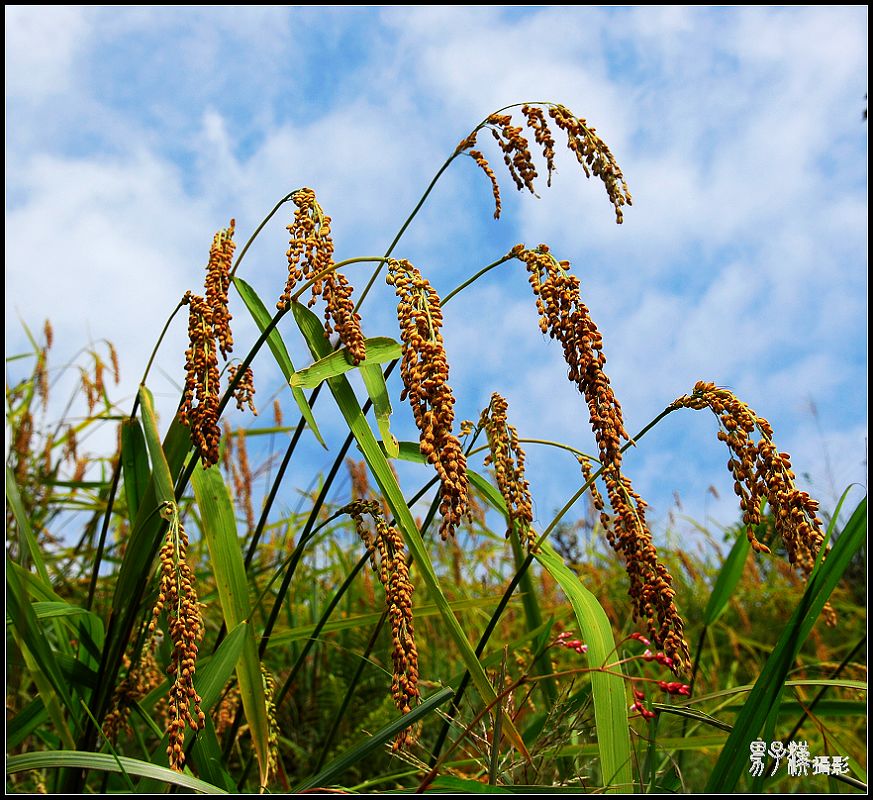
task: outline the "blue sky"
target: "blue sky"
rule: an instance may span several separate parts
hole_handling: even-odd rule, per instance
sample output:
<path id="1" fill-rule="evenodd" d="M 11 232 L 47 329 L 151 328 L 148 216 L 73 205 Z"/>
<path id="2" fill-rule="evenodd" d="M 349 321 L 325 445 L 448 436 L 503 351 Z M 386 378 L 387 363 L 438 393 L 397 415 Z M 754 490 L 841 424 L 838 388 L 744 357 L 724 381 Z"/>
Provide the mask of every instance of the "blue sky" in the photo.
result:
<path id="1" fill-rule="evenodd" d="M 601 187 L 584 179 L 564 152 L 551 190 L 542 185 L 539 198 L 517 195 L 492 149 L 506 204 L 502 220 L 492 220 L 488 183 L 467 158 L 455 161 L 397 251 L 417 264 L 442 294 L 517 242 L 546 243 L 581 276 L 583 294 L 604 336 L 609 373 L 631 430 L 637 430 L 699 378 L 728 386 L 774 423 L 777 444 L 792 453 L 801 481 L 828 506 L 847 483 L 866 480 L 867 238 L 866 7 L 742 8 L 176 8 L 6 8 L 7 207 L 6 334 L 9 354 L 24 346 L 19 317 L 36 326 L 49 314 L 57 330 L 57 363 L 90 339 L 111 338 L 122 352 L 123 396 L 130 396 L 163 320 L 185 289 L 199 287 L 212 233 L 234 215 L 242 241 L 277 199 L 297 186 L 311 185 L 332 218 L 338 257 L 381 254 L 437 168 L 478 120 L 507 103 L 541 99 L 562 102 L 595 126 L 620 160 L 635 200 L 618 227 Z M 518 264 L 493 273 L 446 309 L 446 337 L 459 418 L 475 418 L 495 389 L 509 398 L 511 416 L 523 436 L 557 439 L 591 450 L 584 404 L 568 382 L 559 347 L 540 336 L 524 273 Z M 736 514 L 723 452 L 710 417 L 685 411 L 665 421 L 627 457 L 626 468 L 663 527 L 676 490 L 689 516 L 728 522 Z M 531 447 L 528 465 L 540 523 L 578 486 L 576 469 L 565 457 Z M 270 303 L 285 282 L 286 217 L 267 227 L 241 272 Z M 171 333 L 152 383 L 166 418 L 175 406 L 186 332 L 182 321 Z M 367 335 L 396 335 L 393 295 L 383 286 L 363 307 Z M 310 442 L 288 484 L 300 486 L 330 459 Z M 258 359 L 256 377 L 262 407 L 282 383 L 268 359 Z M 328 401 L 318 404 L 331 443 L 340 443 L 343 429 Z M 238 353 L 253 332 L 238 301 L 233 309 Z M 395 402 L 395 428 L 411 439 L 409 408 Z M 300 365 L 308 361 L 299 340 L 288 326 L 284 335 Z M 423 474 L 401 473 L 410 492 Z M 360 287 L 366 269 L 348 275 Z"/>

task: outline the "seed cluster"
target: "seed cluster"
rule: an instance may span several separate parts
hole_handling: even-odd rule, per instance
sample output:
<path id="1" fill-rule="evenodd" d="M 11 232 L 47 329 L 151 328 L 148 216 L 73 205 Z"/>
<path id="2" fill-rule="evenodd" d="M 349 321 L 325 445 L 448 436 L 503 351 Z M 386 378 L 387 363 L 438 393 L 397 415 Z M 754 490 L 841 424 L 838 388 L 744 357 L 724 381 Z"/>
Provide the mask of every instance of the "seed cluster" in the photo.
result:
<path id="1" fill-rule="evenodd" d="M 120 733 L 131 733 L 129 722 L 132 706 L 162 682 L 162 675 L 155 656 L 159 636 L 151 636 L 148 643 L 141 651 L 139 663 L 135 666 L 128 657 L 124 656 L 124 663 L 128 673 L 115 689 L 112 702 L 112 710 L 105 716 L 102 728 L 104 735 L 112 742 L 116 741 Z"/>
<path id="2" fill-rule="evenodd" d="M 230 324 L 232 317 L 228 308 L 228 294 L 233 253 L 235 248 L 233 237 L 235 226 L 235 220 L 231 219 L 228 229 L 218 231 L 214 237 L 206 269 L 205 292 L 206 300 L 213 313 L 213 324 L 214 334 L 222 354 L 225 359 L 233 349 L 233 340 Z"/>
<path id="3" fill-rule="evenodd" d="M 253 397 L 256 392 L 253 381 L 253 372 L 251 367 L 247 367 L 240 378 L 234 391 L 234 397 L 239 410 L 244 411 L 246 405 L 256 417 L 257 415 L 257 410 L 254 403 Z M 229 368 L 229 382 L 233 384 L 239 369 L 238 365 L 231 365 Z"/>
<path id="4" fill-rule="evenodd" d="M 466 514 L 468 505 L 468 484 L 466 472 L 466 460 L 459 441 L 452 431 L 455 399 L 447 381 L 449 371 L 441 329 L 443 319 L 440 299 L 429 283 L 410 262 L 391 259 L 388 263 L 387 283 L 393 286 L 400 301 L 397 308 L 402 344 L 401 376 L 404 386 L 400 400 L 408 397 L 420 435 L 420 451 L 435 468 L 441 480 L 441 494 L 440 511 L 442 518 L 440 533 L 444 541 L 451 536 Z"/>
<path id="5" fill-rule="evenodd" d="M 536 143 L 541 147 L 547 166 L 549 187 L 555 168 L 555 141 L 542 107 L 547 107 L 549 116 L 557 127 L 566 133 L 568 148 L 573 152 L 587 177 L 595 176 L 601 180 L 614 207 L 617 224 L 623 222 L 623 207 L 632 205 L 632 198 L 622 172 L 610 149 L 585 119 L 574 115 L 565 106 L 552 104 L 526 104 L 521 109 L 527 127 L 533 132 Z M 496 205 L 495 218 L 499 217 L 501 209 L 499 188 L 493 171 L 482 153 L 474 149 L 479 131 L 484 128 L 490 130 L 503 154 L 504 161 L 517 188 L 535 193 L 536 170 L 528 141 L 523 134 L 523 126 L 513 126 L 511 114 L 495 113 L 473 131 L 459 144 L 456 154 L 465 153 L 472 157 L 491 182 Z"/>
<path id="6" fill-rule="evenodd" d="M 189 305 L 189 346 L 185 353 L 186 380 L 179 415 L 180 420 L 190 428 L 192 440 L 199 453 L 204 466 L 208 468 L 218 462 L 221 433 L 218 424 L 219 390 L 218 349 L 225 360 L 234 347 L 230 323 L 232 317 L 228 309 L 228 293 L 234 248 L 233 236 L 236 223 L 231 219 L 229 227 L 215 233 L 207 265 L 203 296 L 186 292 L 182 302 Z M 254 394 L 252 374 L 248 369 L 236 398 L 239 406 L 245 401 L 255 410 L 250 396 Z"/>
<path id="7" fill-rule="evenodd" d="M 268 723 L 268 755 L 267 774 L 275 773 L 278 767 L 279 755 L 279 744 L 280 732 L 275 701 L 276 684 L 271 672 L 261 662 L 261 669 L 265 698 L 265 704 Z"/>
<path id="8" fill-rule="evenodd" d="M 507 420 L 507 402 L 501 395 L 495 392 L 488 407 L 483 411 L 479 423 L 486 433 L 490 452 L 484 462 L 493 466 L 498 487 L 505 502 L 509 518 L 509 526 L 506 533 L 507 539 L 514 529 L 521 541 L 530 549 L 536 544 L 536 536 L 532 527 L 533 515 L 529 485 L 525 477 L 525 454 L 519 443 L 517 431 Z"/>
<path id="9" fill-rule="evenodd" d="M 322 295 L 325 302 L 325 336 L 329 337 L 334 329 L 356 365 L 366 358 L 366 347 L 359 316 L 355 311 L 352 299 L 352 287 L 345 276 L 334 268 L 334 246 L 331 234 L 331 218 L 323 213 L 313 190 L 305 187 L 291 195 L 297 208 L 292 224 L 286 227 L 291 235 L 287 254 L 289 274 L 285 288 L 277 304 L 280 310 L 289 307 L 295 287 L 302 282 L 311 282 L 311 297 L 307 304 L 311 307 Z"/>
<path id="10" fill-rule="evenodd" d="M 196 732 L 205 723 L 205 716 L 200 707 L 200 698 L 193 686 L 198 646 L 204 631 L 199 600 L 197 596 L 193 571 L 186 562 L 188 539 L 174 504 L 167 503 L 162 510 L 162 516 L 169 521 L 166 539 L 160 551 L 160 568 L 159 591 L 150 626 L 150 632 L 154 633 L 162 611 L 166 611 L 170 636 L 174 649 L 167 673 L 174 681 L 169 694 L 168 748 L 167 753 L 171 769 L 181 772 L 185 762 L 184 745 L 186 725 Z"/>
<path id="11" fill-rule="evenodd" d="M 235 496 L 238 504 L 245 513 L 247 530 L 250 534 L 255 528 L 255 518 L 252 498 L 253 490 L 253 479 L 247 454 L 246 433 L 241 427 L 236 433 L 236 459 L 232 461 L 229 455 L 230 470 L 233 479 Z M 225 437 L 226 445 L 226 451 L 230 451 L 234 437 L 229 434 Z"/>
<path id="12" fill-rule="evenodd" d="M 403 714 L 408 714 L 421 694 L 418 688 L 419 675 L 417 650 L 414 637 L 412 599 L 414 588 L 409 577 L 408 563 L 405 557 L 403 540 L 396 528 L 388 524 L 376 501 L 355 501 L 341 509 L 352 517 L 359 535 L 368 549 L 385 591 L 385 600 L 391 627 L 393 672 L 392 695 L 395 705 Z M 393 745 L 393 751 L 409 748 L 415 741 L 415 731 L 410 727 L 398 734 Z M 370 529 L 364 518 L 365 513 L 375 522 L 375 535 Z"/>
<path id="13" fill-rule="evenodd" d="M 219 388 L 219 373 L 215 339 L 213 335 L 213 318 L 212 309 L 204 298 L 198 295 L 190 295 L 189 300 L 189 346 L 185 353 L 186 367 L 186 377 L 181 406 L 179 414 L 180 420 L 190 428 L 192 441 L 199 452 L 204 466 L 209 467 L 217 463 L 219 457 L 220 431 L 218 424 Z"/>
<path id="14" fill-rule="evenodd" d="M 610 544 L 624 559 L 630 582 L 629 594 L 633 601 L 635 617 L 645 620 L 651 637 L 671 656 L 677 671 L 687 668 L 690 661 L 689 651 L 683 635 L 684 624 L 673 601 L 672 575 L 659 560 L 645 516 L 646 504 L 634 490 L 629 479 L 621 473 L 622 441 L 629 440 L 623 421 L 621 408 L 604 370 L 606 358 L 602 350 L 603 341 L 586 305 L 581 300 L 579 279 L 569 272 L 570 262 L 556 260 L 544 244 L 533 251 L 517 246 L 512 253 L 526 264 L 540 317 L 540 329 L 561 342 L 570 380 L 574 382 L 586 400 L 603 470 L 602 475 L 613 516 L 606 514 L 603 498 L 595 488 L 592 492 L 592 500 L 600 515 Z M 591 479 L 590 464 L 580 459 L 586 480 Z"/>
<path id="15" fill-rule="evenodd" d="M 624 426 L 621 408 L 604 370 L 606 358 L 602 351 L 603 341 L 586 305 L 581 300 L 579 278 L 571 273 L 569 261 L 557 261 L 544 244 L 535 250 L 514 249 L 515 256 L 526 264 L 540 317 L 540 329 L 561 343 L 568 368 L 568 378 L 575 383 L 588 404 L 591 424 L 596 434 L 601 462 L 620 466 L 622 440 L 630 439 Z"/>
<path id="16" fill-rule="evenodd" d="M 671 408 L 710 409 L 719 421 L 718 439 L 727 445 L 730 455 L 727 465 L 734 479 L 734 490 L 738 497 L 749 541 L 756 552 L 770 553 L 769 548 L 757 540 L 754 529 L 762 522 L 762 501 L 766 500 L 772 510 L 775 527 L 785 546 L 790 564 L 807 576 L 811 573 L 824 540 L 822 525 L 817 515 L 818 502 L 796 487 L 789 454 L 778 451 L 772 439 L 773 427 L 730 391 L 709 382 L 699 381 L 691 394 L 678 398 Z M 833 610 L 828 606 L 824 618 L 831 624 L 836 622 Z"/>

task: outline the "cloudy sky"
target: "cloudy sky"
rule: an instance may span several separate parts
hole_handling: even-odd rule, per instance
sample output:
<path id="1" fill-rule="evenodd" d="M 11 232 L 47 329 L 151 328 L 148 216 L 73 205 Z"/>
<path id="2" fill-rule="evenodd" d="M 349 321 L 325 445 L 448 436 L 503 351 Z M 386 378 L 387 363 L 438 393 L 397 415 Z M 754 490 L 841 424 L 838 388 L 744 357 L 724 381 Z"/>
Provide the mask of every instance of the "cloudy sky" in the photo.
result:
<path id="1" fill-rule="evenodd" d="M 774 423 L 778 446 L 792 453 L 802 482 L 830 507 L 845 485 L 866 480 L 867 172 L 867 7 L 766 9 L 624 8 L 41 8 L 6 6 L 6 354 L 26 348 L 21 321 L 37 327 L 49 316 L 57 332 L 56 365 L 88 343 L 110 338 L 121 350 L 125 406 L 167 314 L 187 288 L 198 289 L 213 232 L 235 217 L 242 242 L 277 199 L 298 186 L 312 186 L 332 219 L 338 258 L 381 254 L 441 163 L 478 120 L 508 103 L 535 100 L 561 101 L 596 127 L 621 163 L 635 200 L 618 227 L 600 184 L 586 181 L 563 152 L 551 190 L 542 185 L 539 198 L 515 194 L 494 150 L 489 150 L 504 191 L 504 217 L 493 221 L 489 185 L 469 159 L 456 159 L 396 251 L 416 263 L 442 294 L 517 243 L 547 243 L 581 275 L 583 295 L 604 336 L 608 370 L 633 432 L 701 378 L 729 387 Z M 523 436 L 557 439 L 591 450 L 585 406 L 567 380 L 559 346 L 540 335 L 524 272 L 518 264 L 494 272 L 446 308 L 446 337 L 459 418 L 475 418 L 495 389 L 509 398 L 511 416 Z M 627 457 L 626 468 L 664 528 L 675 491 L 689 517 L 728 522 L 736 511 L 712 417 L 685 411 L 666 420 Z M 541 525 L 579 484 L 573 460 L 530 446 L 528 469 Z M 271 305 L 285 281 L 286 213 L 265 229 L 240 271 Z M 186 324 L 178 320 L 150 382 L 167 419 L 178 399 Z M 397 336 L 392 293 L 382 284 L 363 308 L 366 334 Z M 289 480 L 288 498 L 331 459 L 309 439 Z M 291 418 L 290 397 L 267 358 L 255 365 L 261 407 L 277 392 Z M 341 425 L 326 396 L 316 408 L 331 444 L 342 441 Z M 252 337 L 245 309 L 233 299 L 238 353 Z M 282 331 L 299 365 L 309 360 L 289 320 Z M 395 401 L 395 428 L 411 439 L 409 410 Z M 369 266 L 349 276 L 360 287 Z M 403 478 L 413 491 L 420 472 Z"/>

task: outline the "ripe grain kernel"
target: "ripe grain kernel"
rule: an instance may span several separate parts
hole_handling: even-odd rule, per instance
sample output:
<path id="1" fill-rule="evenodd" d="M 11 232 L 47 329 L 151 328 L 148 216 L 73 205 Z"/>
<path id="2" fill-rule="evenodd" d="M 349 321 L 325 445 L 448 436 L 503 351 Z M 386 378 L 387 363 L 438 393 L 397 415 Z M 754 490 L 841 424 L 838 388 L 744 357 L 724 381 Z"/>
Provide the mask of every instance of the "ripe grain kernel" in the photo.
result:
<path id="1" fill-rule="evenodd" d="M 418 685 L 419 676 L 418 655 L 414 635 L 412 601 L 414 589 L 409 577 L 409 571 L 402 537 L 397 529 L 387 523 L 377 501 L 357 500 L 343 507 L 340 512 L 349 514 L 355 523 L 356 529 L 370 554 L 372 567 L 377 573 L 385 591 L 385 604 L 391 626 L 393 673 L 391 691 L 395 706 L 406 715 L 420 696 Z M 412 726 L 396 735 L 392 750 L 408 749 L 416 740 L 418 726 Z M 371 516 L 375 527 L 375 534 L 364 519 L 364 515 Z"/>
<path id="2" fill-rule="evenodd" d="M 508 404 L 502 396 L 495 391 L 488 406 L 481 415 L 480 425 L 486 432 L 490 452 L 484 462 L 494 467 L 498 487 L 507 507 L 509 525 L 506 532 L 507 539 L 514 529 L 517 533 L 520 541 L 530 549 L 535 545 L 537 537 L 532 527 L 532 505 L 529 485 L 525 477 L 525 454 L 520 445 L 516 428 L 508 423 L 507 414 Z"/>
<path id="3" fill-rule="evenodd" d="M 797 489 L 789 454 L 778 451 L 772 440 L 773 430 L 771 425 L 731 392 L 710 382 L 698 381 L 691 395 L 682 396 L 672 403 L 670 408 L 710 409 L 719 421 L 718 438 L 726 443 L 731 453 L 728 468 L 734 479 L 734 490 L 739 499 L 750 545 L 757 552 L 770 554 L 770 549 L 756 538 L 755 528 L 762 523 L 761 502 L 766 500 L 771 509 L 776 531 L 784 543 L 789 563 L 807 576 L 811 573 L 824 541 L 822 525 L 817 515 L 818 503 L 806 493 Z M 836 613 L 828 603 L 823 611 L 826 624 L 836 625 Z"/>
<path id="4" fill-rule="evenodd" d="M 181 421 L 189 426 L 193 443 L 197 449 L 206 468 L 218 463 L 219 455 L 220 431 L 218 426 L 219 384 L 219 374 L 215 340 L 213 336 L 213 322 L 212 309 L 203 297 L 194 294 L 190 298 L 189 323 L 189 347 L 185 353 L 186 377 L 181 406 L 179 411 Z"/>
<path id="5" fill-rule="evenodd" d="M 577 117 L 563 105 L 547 104 L 523 104 L 521 111 L 527 126 L 533 133 L 546 161 L 548 187 L 555 169 L 555 141 L 542 107 L 547 107 L 549 118 L 567 135 L 567 146 L 574 154 L 587 177 L 595 176 L 600 179 L 615 210 L 616 222 L 620 224 L 623 220 L 623 207 L 632 205 L 632 198 L 622 172 L 610 149 L 583 117 Z M 463 139 L 456 149 L 456 154 L 468 154 L 489 178 L 495 202 L 495 219 L 501 214 L 500 190 L 494 171 L 481 151 L 475 149 L 479 131 L 485 129 L 490 131 L 502 153 L 506 166 L 517 188 L 535 193 L 536 170 L 528 141 L 523 134 L 523 126 L 513 126 L 511 113 L 495 113 Z"/>
<path id="6" fill-rule="evenodd" d="M 442 311 L 439 297 L 428 282 L 410 262 L 391 259 L 388 263 L 388 276 L 399 300 L 398 313 L 402 345 L 401 375 L 404 387 L 400 399 L 408 397 L 420 435 L 420 450 L 434 466 L 441 480 L 441 500 L 439 509 L 442 517 L 440 533 L 444 541 L 451 536 L 468 512 L 468 490 L 465 457 L 459 441 L 452 431 L 454 416 L 454 396 L 447 382 L 449 371 L 442 335 Z"/>
<path id="7" fill-rule="evenodd" d="M 230 324 L 232 318 L 228 306 L 228 294 L 233 255 L 235 244 L 232 239 L 236 222 L 231 218 L 228 228 L 215 233 L 206 269 L 205 290 L 206 300 L 212 311 L 213 331 L 223 358 L 227 358 L 228 354 L 233 351 L 233 340 Z"/>
<path id="8" fill-rule="evenodd" d="M 169 692 L 167 733 L 169 738 L 168 754 L 171 769 L 182 771 L 185 762 L 184 743 L 186 725 L 194 731 L 198 730 L 204 717 L 200 707 L 200 698 L 194 687 L 195 664 L 204 630 L 193 572 L 187 562 L 188 537 L 179 518 L 178 508 L 173 503 L 165 503 L 160 513 L 169 523 L 166 537 L 159 555 L 160 563 L 159 596 L 154 608 L 149 629 L 154 632 L 161 613 L 165 610 L 171 640 L 173 644 L 173 653 L 167 673 L 174 680 Z"/>
<path id="9" fill-rule="evenodd" d="M 677 672 L 690 668 L 690 653 L 684 638 L 684 623 L 673 600 L 672 577 L 659 560 L 645 516 L 646 504 L 634 490 L 629 479 L 621 474 L 622 441 L 630 441 L 623 422 L 621 407 L 604 370 L 606 359 L 602 352 L 603 340 L 587 308 L 581 300 L 579 279 L 569 272 L 569 262 L 556 260 L 546 245 L 540 245 L 536 250 L 514 249 L 517 258 L 526 264 L 540 317 L 541 328 L 562 345 L 570 379 L 576 384 L 588 407 L 590 423 L 595 435 L 600 460 L 604 468 L 602 475 L 613 516 L 606 513 L 602 497 L 595 487 L 591 494 L 611 546 L 624 560 L 630 583 L 629 594 L 633 602 L 635 619 L 645 620 L 650 637 L 672 658 L 671 663 Z M 587 481 L 591 478 L 590 465 L 582 458 L 581 465 Z"/>
<path id="10" fill-rule="evenodd" d="M 291 235 L 287 255 L 289 273 L 285 288 L 277 304 L 278 309 L 287 308 L 295 288 L 300 283 L 312 281 L 310 307 L 322 296 L 325 302 L 325 336 L 329 337 L 334 329 L 356 365 L 366 358 L 366 347 L 359 316 L 354 310 L 352 287 L 345 276 L 334 268 L 333 254 L 334 250 L 330 226 L 331 218 L 325 215 L 316 198 L 314 191 L 304 187 L 291 197 L 297 208 L 292 224 L 286 227 Z"/>
<path id="11" fill-rule="evenodd" d="M 247 406 L 256 417 L 257 415 L 257 410 L 254 404 L 253 396 L 256 392 L 253 381 L 253 372 L 251 367 L 247 367 L 239 381 L 234 391 L 234 396 L 238 409 L 242 411 Z M 232 383 L 235 379 L 239 368 L 237 364 L 229 366 L 229 382 Z"/>

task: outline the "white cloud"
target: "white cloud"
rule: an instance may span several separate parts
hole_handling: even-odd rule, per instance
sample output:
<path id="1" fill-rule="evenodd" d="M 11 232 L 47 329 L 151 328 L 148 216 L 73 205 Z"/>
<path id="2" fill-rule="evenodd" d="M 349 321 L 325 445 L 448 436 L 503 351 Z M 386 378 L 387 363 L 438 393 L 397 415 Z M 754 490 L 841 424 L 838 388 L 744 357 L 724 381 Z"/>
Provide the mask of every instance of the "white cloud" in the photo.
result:
<path id="1" fill-rule="evenodd" d="M 6 96 L 35 102 L 60 95 L 76 80 L 75 59 L 88 45 L 88 29 L 82 8 L 59 6 L 50 7 L 7 6 L 5 10 L 6 76 Z"/>
<path id="2" fill-rule="evenodd" d="M 401 252 L 421 265 L 441 291 L 520 240 L 548 243 L 573 262 L 605 342 L 613 382 L 632 428 L 703 377 L 750 392 L 749 401 L 768 409 L 811 394 L 820 404 L 824 431 L 858 464 L 863 426 L 858 406 L 844 420 L 838 396 L 863 380 L 866 273 L 865 153 L 860 113 L 866 78 L 866 10 L 809 10 L 389 8 L 376 12 L 267 9 L 143 9 L 34 12 L 7 8 L 7 91 L 17 115 L 7 146 L 10 198 L 7 232 L 7 337 L 20 336 L 9 312 L 52 317 L 63 341 L 78 345 L 84 335 L 114 339 L 125 355 L 125 373 L 133 381 L 169 308 L 183 290 L 197 286 L 212 232 L 236 215 L 240 242 L 278 198 L 299 185 L 314 186 L 333 221 L 338 257 L 381 253 L 441 161 L 476 121 L 502 104 L 536 98 L 561 100 L 588 119 L 611 145 L 628 177 L 636 202 L 618 228 L 599 182 L 584 180 L 569 155 L 561 153 L 560 173 L 541 199 L 516 196 L 496 157 L 507 213 L 498 225 L 489 221 L 487 182 L 467 163 L 453 165 L 403 242 Z M 584 405 L 567 381 L 558 345 L 542 341 L 520 264 L 493 275 L 447 311 L 447 340 L 461 416 L 475 416 L 494 387 L 509 395 L 512 415 L 537 435 L 586 442 Z M 241 272 L 269 300 L 283 281 L 288 208 L 272 220 Z M 709 460 L 688 455 L 686 471 L 662 477 L 678 446 L 668 438 L 632 460 L 643 484 L 663 498 Z M 546 469 L 538 507 L 549 510 L 576 480 L 565 463 L 536 455 L 530 464 Z M 367 302 L 366 332 L 395 334 L 392 296 L 382 285 Z M 165 367 L 177 375 L 185 324 L 167 342 Z M 805 449 L 797 410 L 784 412 L 785 439 Z M 287 336 L 296 359 L 308 359 L 295 336 Z M 373 45 L 355 49 L 360 25 Z"/>

